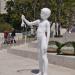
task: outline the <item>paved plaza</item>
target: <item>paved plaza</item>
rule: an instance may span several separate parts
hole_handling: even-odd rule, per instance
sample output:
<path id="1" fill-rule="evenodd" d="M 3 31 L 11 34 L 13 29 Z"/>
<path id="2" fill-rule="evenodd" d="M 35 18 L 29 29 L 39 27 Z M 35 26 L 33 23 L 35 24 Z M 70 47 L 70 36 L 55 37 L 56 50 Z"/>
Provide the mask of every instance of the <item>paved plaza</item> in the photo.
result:
<path id="1" fill-rule="evenodd" d="M 75 0 L 46 0 L 48 1 L 42 0 L 4 0 L 0 0 L 0 75 L 75 75 Z M 39 73 L 40 71 L 43 72 L 43 74 Z M 36 20 L 34 19 L 38 18 L 40 19 Z M 31 21 L 34 20 L 35 20 L 36 21 Z M 40 70 L 39 69 L 40 66 Z"/>
<path id="2" fill-rule="evenodd" d="M 7 47 L 3 46 L 1 50 L 0 48 L 0 75 L 34 75 L 39 71 L 38 68 L 38 60 L 35 60 L 37 56 L 36 54 L 37 52 L 37 48 L 36 50 L 37 46 L 37 42 L 36 44 L 37 41 L 35 41 L 31 42 L 31 41 L 28 43 L 24 43 L 24 41 L 20 41 L 18 42 L 17 40 L 17 44 Z M 48 71 L 48 75 L 75 75 L 75 69 L 71 69 L 69 68 L 63 67 L 56 65 L 51 64 L 49 63 Z M 19 38 L 17 37 L 17 39 L 21 39 Z M 7 44 L 6 46 L 8 46 Z M 3 48 L 4 47 L 6 48 Z"/>
<path id="3" fill-rule="evenodd" d="M 27 57 L 16 55 L 18 54 L 10 53 L 10 52 L 12 48 L 15 49 L 19 49 L 23 50 L 25 48 L 27 50 L 33 51 L 32 50 L 33 48 L 29 48 L 32 46 L 28 47 L 28 46 L 24 44 L 22 45 L 23 44 L 15 46 L 14 45 L 10 48 L 5 49 L 1 49 L 0 52 L 0 75 L 35 75 L 38 71 L 38 61 Z M 49 64 L 48 71 L 48 75 L 75 75 L 75 70 L 73 69 L 63 67 L 51 64 Z M 35 48 L 34 49 L 34 51 L 36 51 Z"/>

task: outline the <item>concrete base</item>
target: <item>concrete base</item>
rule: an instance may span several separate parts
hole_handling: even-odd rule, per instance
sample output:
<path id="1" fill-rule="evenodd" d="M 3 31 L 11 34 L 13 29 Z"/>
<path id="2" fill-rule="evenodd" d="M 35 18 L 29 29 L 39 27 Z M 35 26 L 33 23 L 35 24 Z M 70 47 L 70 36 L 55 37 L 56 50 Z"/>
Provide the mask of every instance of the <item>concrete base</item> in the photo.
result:
<path id="1" fill-rule="evenodd" d="M 67 67 L 73 69 L 75 69 L 75 56 L 70 56 L 60 55 L 56 55 L 56 53 L 48 53 L 48 55 L 49 63 L 62 66 Z M 33 59 L 37 60 L 38 58 L 37 59 L 38 53 L 37 51 L 39 50 L 36 48 L 31 48 L 31 45 L 28 46 L 28 47 L 24 45 L 22 45 L 20 46 L 13 47 L 10 49 L 8 49 L 8 53 L 16 54 L 16 55 L 24 57 Z"/>
<path id="2" fill-rule="evenodd" d="M 63 47 L 61 50 L 62 53 L 65 54 L 73 55 L 74 53 L 74 48 L 72 47 Z"/>
<path id="3" fill-rule="evenodd" d="M 61 55 L 57 55 L 54 53 L 48 53 L 48 55 L 49 63 L 62 66 L 67 67 L 73 69 L 75 69 L 75 56 L 69 56 Z"/>
<path id="4" fill-rule="evenodd" d="M 55 45 L 49 45 L 48 48 L 48 52 L 54 53 L 57 52 L 57 46 Z"/>
<path id="5" fill-rule="evenodd" d="M 31 59 L 28 57 L 29 58 L 25 57 L 27 58 L 20 56 L 8 53 L 9 51 L 7 53 L 7 49 L 4 49 L 0 51 L 0 75 L 35 75 L 39 72 L 39 68 L 38 61 Z M 75 70 L 73 69 L 68 68 L 59 66 L 57 65 L 49 64 L 48 67 L 48 75 L 75 75 Z"/>

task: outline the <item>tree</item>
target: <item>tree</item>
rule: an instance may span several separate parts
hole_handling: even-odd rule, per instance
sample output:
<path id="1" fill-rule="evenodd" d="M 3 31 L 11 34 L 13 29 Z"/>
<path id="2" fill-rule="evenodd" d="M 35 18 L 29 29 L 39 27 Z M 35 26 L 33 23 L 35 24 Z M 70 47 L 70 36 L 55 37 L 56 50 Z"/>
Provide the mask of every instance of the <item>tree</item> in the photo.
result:
<path id="1" fill-rule="evenodd" d="M 35 20 L 35 19 L 39 18 L 40 15 L 39 14 L 40 13 L 40 9 L 44 7 L 47 7 L 51 9 L 51 16 L 49 20 L 51 20 L 52 22 L 57 22 L 59 19 L 60 22 L 62 27 L 63 26 L 63 27 L 67 27 L 71 25 L 72 21 L 71 21 L 72 19 L 71 19 L 73 15 L 72 15 L 75 12 L 73 11 L 75 6 L 75 0 L 62 0 L 63 1 L 61 5 L 59 2 L 57 2 L 57 0 L 14 0 L 15 2 L 14 2 L 11 0 L 11 1 L 7 1 L 6 8 L 8 13 L 8 21 L 9 23 L 13 23 L 13 21 L 12 21 L 14 19 L 15 22 L 19 22 L 19 24 L 20 24 L 21 20 L 20 17 L 21 17 L 21 15 L 23 13 L 24 15 L 26 15 L 26 18 L 30 20 Z M 19 19 L 15 19 L 18 18 L 18 17 L 14 18 L 14 15 L 19 16 Z M 16 24 L 18 24 L 18 23 L 15 24 L 15 27 L 16 27 Z M 11 15 L 13 15 L 13 17 Z M 58 0 L 61 1 L 61 0 Z M 18 20 L 18 21 L 15 21 Z M 20 28 L 20 25 L 19 25 Z M 60 16 L 58 17 L 58 16 Z M 60 18 L 58 19 L 58 18 Z M 59 14 L 59 15 L 58 14 Z M 20 20 L 19 19 L 20 19 Z"/>

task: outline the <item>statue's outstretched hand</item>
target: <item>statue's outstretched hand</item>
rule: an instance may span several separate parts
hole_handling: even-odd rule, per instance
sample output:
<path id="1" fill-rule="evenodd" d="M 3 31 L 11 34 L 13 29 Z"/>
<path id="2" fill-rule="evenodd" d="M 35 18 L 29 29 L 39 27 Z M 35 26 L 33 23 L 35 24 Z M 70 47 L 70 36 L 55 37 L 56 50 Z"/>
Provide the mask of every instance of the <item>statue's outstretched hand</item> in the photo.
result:
<path id="1" fill-rule="evenodd" d="M 28 21 L 23 14 L 22 14 L 21 18 L 23 22 L 25 22 L 28 26 L 37 25 L 39 24 L 40 20 L 36 20 L 31 22 Z"/>
<path id="2" fill-rule="evenodd" d="M 25 18 L 25 16 L 23 14 L 21 18 L 24 20 Z"/>

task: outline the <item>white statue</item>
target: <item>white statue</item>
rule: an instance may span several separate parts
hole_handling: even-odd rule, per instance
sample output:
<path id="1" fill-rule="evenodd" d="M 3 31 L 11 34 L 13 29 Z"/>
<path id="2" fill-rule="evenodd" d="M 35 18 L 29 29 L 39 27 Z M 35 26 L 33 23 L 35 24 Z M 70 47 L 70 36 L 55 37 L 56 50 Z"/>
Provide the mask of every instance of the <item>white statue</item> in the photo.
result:
<path id="1" fill-rule="evenodd" d="M 24 16 L 22 13 L 21 18 L 22 22 L 21 23 L 22 35 L 23 40 L 25 37 L 25 45 L 26 43 L 26 36 L 25 31 L 26 25 L 23 20 L 23 16 Z"/>
<path id="2" fill-rule="evenodd" d="M 26 27 L 26 24 L 24 22 L 22 17 L 24 16 L 22 13 L 21 18 L 22 22 L 21 23 L 21 27 Z"/>
<path id="3" fill-rule="evenodd" d="M 48 44 L 50 36 L 50 22 L 47 20 L 51 14 L 51 10 L 47 8 L 43 8 L 42 10 L 41 8 L 41 15 L 40 13 L 41 19 L 42 20 L 39 19 L 35 21 L 31 22 L 28 21 L 25 17 L 26 16 L 22 16 L 23 20 L 25 21 L 27 25 L 31 26 L 32 25 L 38 25 L 37 33 L 38 47 L 39 55 L 38 53 L 39 57 L 39 66 L 40 70 L 38 74 L 36 75 L 47 75 L 48 71 L 47 73 L 48 67 L 48 63 L 47 52 Z"/>

